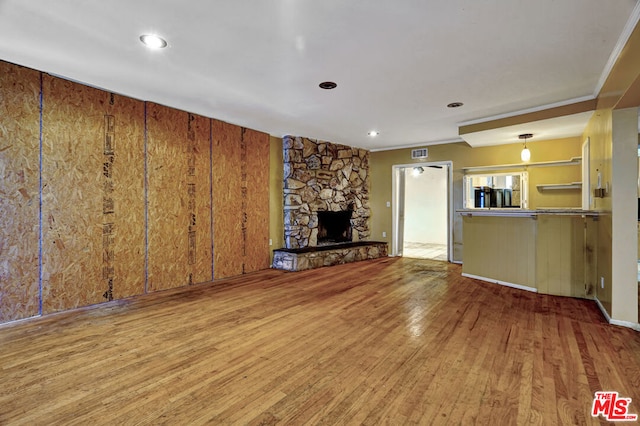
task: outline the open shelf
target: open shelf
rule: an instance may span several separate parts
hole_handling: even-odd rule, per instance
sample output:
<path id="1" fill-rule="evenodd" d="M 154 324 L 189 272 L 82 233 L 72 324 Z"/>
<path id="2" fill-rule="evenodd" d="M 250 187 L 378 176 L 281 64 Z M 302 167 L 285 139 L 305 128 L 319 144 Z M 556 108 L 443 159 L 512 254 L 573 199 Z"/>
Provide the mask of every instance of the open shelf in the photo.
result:
<path id="1" fill-rule="evenodd" d="M 473 172 L 488 171 L 523 168 L 534 167 L 566 166 L 573 165 L 580 165 L 582 158 L 580 157 L 572 157 L 571 159 L 567 160 L 548 161 L 544 162 L 524 163 L 519 163 L 499 165 L 489 166 L 482 166 L 466 167 L 462 169 L 468 172 Z"/>
<path id="2" fill-rule="evenodd" d="M 572 183 L 549 184 L 539 184 L 535 186 L 539 191 L 558 190 L 563 190 L 582 189 L 582 182 L 574 182 Z"/>

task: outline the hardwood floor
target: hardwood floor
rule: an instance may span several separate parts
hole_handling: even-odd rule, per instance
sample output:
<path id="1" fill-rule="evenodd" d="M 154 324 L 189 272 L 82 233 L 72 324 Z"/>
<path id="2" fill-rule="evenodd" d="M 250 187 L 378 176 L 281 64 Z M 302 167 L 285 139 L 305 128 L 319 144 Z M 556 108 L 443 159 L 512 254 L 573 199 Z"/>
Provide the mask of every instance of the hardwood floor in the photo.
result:
<path id="1" fill-rule="evenodd" d="M 630 412 L 640 414 L 640 333 L 606 324 L 593 301 L 540 295 L 460 277 L 460 265 L 404 258 L 387 258 L 295 273 L 270 270 L 214 283 L 158 293 L 98 307 L 0 326 L 0 424 L 370 424 L 599 424 L 590 414 L 594 391 L 611 390 L 631 399 Z"/>

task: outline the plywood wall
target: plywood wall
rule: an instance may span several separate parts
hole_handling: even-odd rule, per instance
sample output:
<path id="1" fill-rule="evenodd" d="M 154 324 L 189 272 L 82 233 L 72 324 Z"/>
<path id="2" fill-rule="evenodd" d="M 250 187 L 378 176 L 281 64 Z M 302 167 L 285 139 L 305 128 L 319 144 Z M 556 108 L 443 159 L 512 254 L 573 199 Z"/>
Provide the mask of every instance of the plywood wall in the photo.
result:
<path id="1" fill-rule="evenodd" d="M 267 134 L 212 119 L 212 137 L 213 159 L 212 167 L 213 183 L 214 237 L 214 278 L 218 279 L 268 268 L 270 259 L 269 240 L 269 158 L 270 153 L 269 138 Z"/>
<path id="2" fill-rule="evenodd" d="M 48 313 L 101 302 L 105 291 L 102 280 L 103 193 L 102 189 L 103 153 L 102 139 L 99 135 L 104 118 L 98 109 L 101 91 L 46 75 L 43 79 L 43 96 L 46 101 L 43 108 L 42 206 L 43 222 L 43 312 Z"/>
<path id="3" fill-rule="evenodd" d="M 39 123 L 40 74 L 35 71 L 2 62 L 0 62 L 0 322 L 4 322 L 38 315 L 39 311 Z"/>
<path id="4" fill-rule="evenodd" d="M 245 152 L 245 166 L 246 176 L 244 180 L 246 184 L 246 208 L 244 273 L 267 269 L 270 263 L 270 253 L 268 241 L 269 217 L 269 166 L 270 144 L 269 135 L 246 128 L 243 137 Z M 267 206 L 267 208 L 256 208 L 256 206 Z"/>
<path id="5" fill-rule="evenodd" d="M 269 135 L 178 110 L 121 96 L 0 61 L 0 270 L 0 322 L 66 310 L 155 291 L 228 277 L 269 267 Z"/>
<path id="6" fill-rule="evenodd" d="M 149 258 L 148 291 L 156 291 L 211 280 L 211 266 L 210 159 L 209 119 L 148 102 L 147 109 L 148 209 L 148 241 Z"/>
<path id="7" fill-rule="evenodd" d="M 242 174 L 241 164 L 242 160 L 242 127 L 216 120 L 212 120 L 212 138 L 213 160 L 212 168 L 213 182 L 214 248 L 214 278 L 217 279 L 243 274 L 244 246 L 243 225 Z"/>
<path id="8" fill-rule="evenodd" d="M 139 102 L 58 78 L 43 75 L 43 92 L 42 206 L 43 228 L 43 314 L 102 302 L 144 292 L 144 170 L 143 133 L 144 105 Z"/>
<path id="9" fill-rule="evenodd" d="M 102 131 L 107 145 L 110 141 L 113 160 L 110 179 L 103 168 L 102 182 L 103 186 L 103 203 L 109 201 L 110 192 L 113 188 L 114 214 L 110 214 L 103 204 L 103 281 L 106 280 L 106 291 L 111 291 L 104 300 L 119 299 L 144 293 L 145 287 L 145 207 L 144 116 L 144 102 L 117 95 L 105 94 L 104 110 L 105 114 Z M 113 286 L 108 276 L 111 270 L 104 270 L 110 258 L 114 273 Z M 109 244 L 109 223 L 115 224 L 112 233 L 113 243 Z M 108 163 L 111 158 L 107 150 L 110 146 L 105 146 L 104 163 Z"/>
<path id="10" fill-rule="evenodd" d="M 192 235 L 196 235 L 195 263 L 191 265 L 192 283 L 199 283 L 213 280 L 213 226 L 211 164 L 212 153 L 211 140 L 211 119 L 196 115 L 190 114 L 192 120 L 190 127 L 195 135 L 195 143 L 191 145 L 194 152 L 187 157 L 195 169 L 189 182 L 195 184 L 196 217 L 192 219 L 191 227 Z"/>

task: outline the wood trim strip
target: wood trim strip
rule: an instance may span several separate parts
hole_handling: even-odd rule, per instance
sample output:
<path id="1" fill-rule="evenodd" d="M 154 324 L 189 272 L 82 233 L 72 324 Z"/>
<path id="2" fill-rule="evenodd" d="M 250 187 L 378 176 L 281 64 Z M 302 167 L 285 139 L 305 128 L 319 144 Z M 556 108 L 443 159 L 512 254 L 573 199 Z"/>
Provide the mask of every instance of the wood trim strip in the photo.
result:
<path id="1" fill-rule="evenodd" d="M 463 135 L 483 131 L 527 123 L 564 116 L 576 114 L 596 110 L 597 99 L 591 99 L 583 101 L 533 112 L 507 117 L 459 127 L 459 135 Z"/>

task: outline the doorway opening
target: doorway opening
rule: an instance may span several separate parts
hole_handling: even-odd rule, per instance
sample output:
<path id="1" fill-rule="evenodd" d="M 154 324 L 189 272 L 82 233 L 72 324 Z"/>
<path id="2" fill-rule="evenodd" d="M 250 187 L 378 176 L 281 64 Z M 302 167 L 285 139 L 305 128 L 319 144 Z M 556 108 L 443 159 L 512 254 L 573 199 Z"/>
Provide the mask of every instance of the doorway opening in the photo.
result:
<path id="1" fill-rule="evenodd" d="M 452 224 L 453 218 L 452 195 L 452 162 L 427 162 L 405 165 L 393 165 L 393 212 L 392 255 L 397 256 L 448 261 L 452 261 Z"/>

